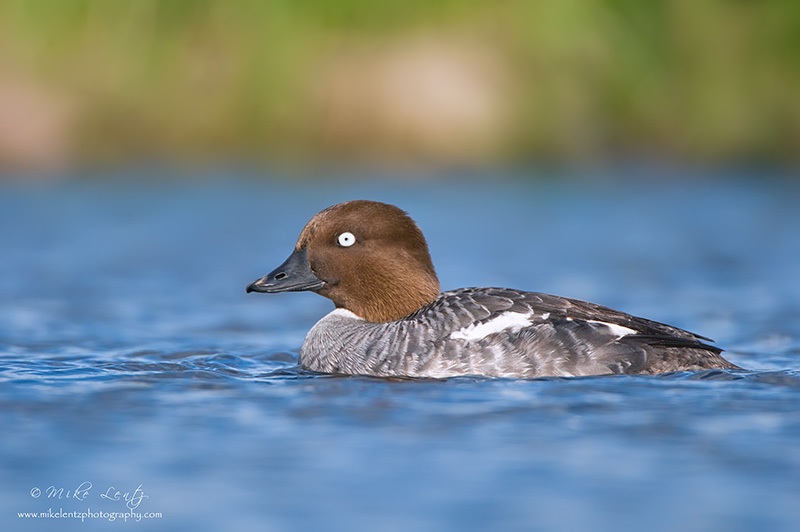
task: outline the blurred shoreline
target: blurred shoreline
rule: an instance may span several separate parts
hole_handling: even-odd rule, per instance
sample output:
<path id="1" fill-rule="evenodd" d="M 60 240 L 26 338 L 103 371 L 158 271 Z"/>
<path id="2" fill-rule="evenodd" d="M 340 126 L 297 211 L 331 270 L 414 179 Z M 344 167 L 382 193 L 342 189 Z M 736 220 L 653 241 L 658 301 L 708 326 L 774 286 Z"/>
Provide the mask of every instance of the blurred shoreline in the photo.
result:
<path id="1" fill-rule="evenodd" d="M 0 5 L 0 174 L 34 175 L 83 166 L 125 165 L 145 161 L 198 165 L 230 161 L 291 166 L 362 165 L 412 168 L 527 164 L 609 164 L 630 159 L 675 161 L 679 164 L 797 166 L 800 156 L 800 3 L 774 1 L 754 3 L 724 1 L 655 3 L 594 1 L 538 3 L 427 2 L 412 0 L 396 5 L 357 0 L 312 2 L 178 1 L 105 2 L 101 0 L 28 1 L 8 0 Z"/>
<path id="2" fill-rule="evenodd" d="M 11 188 L 74 182 L 88 184 L 110 182 L 147 185 L 218 184 L 231 184 L 263 181 L 282 185 L 361 184 L 367 194 L 371 186 L 393 185 L 416 186 L 444 184 L 536 182 L 547 183 L 566 182 L 576 186 L 596 184 L 614 186 L 647 185 L 668 182 L 720 183 L 725 182 L 800 182 L 800 165 L 771 162 L 765 164 L 703 163 L 632 157 L 622 159 L 587 162 L 539 162 L 476 164 L 467 165 L 395 164 L 320 161 L 282 164 L 271 161 L 220 160 L 211 162 L 187 161 L 139 161 L 96 164 L 78 164 L 58 169 L 18 169 L 0 168 L 0 185 Z"/>

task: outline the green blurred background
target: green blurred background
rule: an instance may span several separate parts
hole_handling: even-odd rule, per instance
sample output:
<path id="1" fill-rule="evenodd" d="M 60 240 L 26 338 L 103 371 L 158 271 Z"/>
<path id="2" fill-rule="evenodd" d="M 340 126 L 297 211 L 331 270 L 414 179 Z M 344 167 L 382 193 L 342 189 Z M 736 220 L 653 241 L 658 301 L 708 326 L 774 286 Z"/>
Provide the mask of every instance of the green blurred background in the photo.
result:
<path id="1" fill-rule="evenodd" d="M 800 160 L 800 3 L 796 0 L 554 0 L 550 1 L 404 0 L 134 0 L 0 0 L 0 167 L 33 169 L 157 160 L 186 162 L 249 161 L 298 163 L 371 162 L 382 164 L 509 164 L 532 161 L 584 161 L 650 158 L 717 164 L 797 164 Z"/>

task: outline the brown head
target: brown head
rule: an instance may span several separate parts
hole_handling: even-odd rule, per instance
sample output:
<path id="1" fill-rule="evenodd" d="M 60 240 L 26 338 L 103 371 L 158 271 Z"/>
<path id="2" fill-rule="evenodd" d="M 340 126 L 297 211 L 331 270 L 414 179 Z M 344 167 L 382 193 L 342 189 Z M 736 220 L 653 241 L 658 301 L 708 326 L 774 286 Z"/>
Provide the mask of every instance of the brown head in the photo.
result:
<path id="1" fill-rule="evenodd" d="M 408 315 L 437 298 L 440 288 L 424 236 L 415 223 L 405 212 L 394 206 L 378 202 L 358 200 L 337 204 L 315 215 L 302 230 L 292 255 L 271 273 L 249 285 L 246 291 L 277 292 L 311 290 L 332 300 L 337 308 L 344 308 L 369 321 L 376 322 L 392 321 Z"/>

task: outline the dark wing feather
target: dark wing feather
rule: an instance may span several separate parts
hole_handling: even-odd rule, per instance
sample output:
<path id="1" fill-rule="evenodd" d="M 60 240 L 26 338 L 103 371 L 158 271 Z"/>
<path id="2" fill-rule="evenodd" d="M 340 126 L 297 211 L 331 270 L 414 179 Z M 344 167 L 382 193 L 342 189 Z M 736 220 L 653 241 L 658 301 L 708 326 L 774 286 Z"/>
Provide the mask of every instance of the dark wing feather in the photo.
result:
<path id="1" fill-rule="evenodd" d="M 676 327 L 634 316 L 597 304 L 546 294 L 499 288 L 467 288 L 444 293 L 439 299 L 408 318 L 430 318 L 432 325 L 439 325 L 443 340 L 451 331 L 488 322 L 506 312 L 532 313 L 532 325 L 514 333 L 503 331 L 488 336 L 483 342 L 488 346 L 502 344 L 508 349 L 521 353 L 522 357 L 508 357 L 528 366 L 525 371 L 538 375 L 545 374 L 652 373 L 684 369 L 737 368 L 719 355 L 721 349 L 704 343 L 712 340 Z M 621 337 L 605 323 L 629 328 L 637 333 Z"/>
<path id="2" fill-rule="evenodd" d="M 537 314 L 550 314 L 553 318 L 560 317 L 578 320 L 600 321 L 630 328 L 644 335 L 661 336 L 683 338 L 689 340 L 713 342 L 713 340 L 685 330 L 662 323 L 638 317 L 597 304 L 584 301 L 541 293 L 527 292 L 511 289 L 485 288 L 470 288 L 465 290 L 469 292 L 476 291 L 482 295 L 480 299 L 487 300 L 498 298 L 504 300 L 513 300 L 518 305 L 525 304 L 527 308 L 532 310 Z M 460 289 L 452 293 L 460 293 Z"/>

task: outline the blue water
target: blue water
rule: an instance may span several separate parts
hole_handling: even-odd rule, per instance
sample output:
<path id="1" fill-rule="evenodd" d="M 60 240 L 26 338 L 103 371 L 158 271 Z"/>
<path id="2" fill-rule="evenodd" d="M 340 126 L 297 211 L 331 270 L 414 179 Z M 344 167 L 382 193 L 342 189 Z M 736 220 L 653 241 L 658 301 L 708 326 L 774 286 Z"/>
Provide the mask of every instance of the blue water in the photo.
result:
<path id="1" fill-rule="evenodd" d="M 800 181 L 774 176 L 628 168 L 615 177 L 589 172 L 557 178 L 540 170 L 532 181 L 525 172 L 392 176 L 290 181 L 213 171 L 198 179 L 163 175 L 151 170 L 48 183 L 0 183 L 0 530 L 330 530 L 669 530 L 784 531 L 800 529 Z M 472 378 L 408 381 L 312 375 L 296 368 L 296 355 L 305 333 L 332 305 L 314 294 L 245 295 L 245 286 L 283 261 L 307 218 L 330 204 L 356 197 L 391 202 L 409 211 L 425 232 L 444 289 L 478 285 L 508 286 L 586 299 L 693 330 L 716 339 L 730 360 L 752 371 L 519 381 Z M 95 517 L 20 518 L 19 512 L 92 512 Z M 111 512 L 144 514 L 137 524 L 109 523 Z"/>

